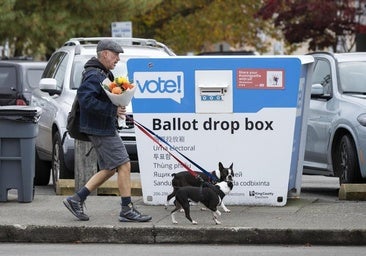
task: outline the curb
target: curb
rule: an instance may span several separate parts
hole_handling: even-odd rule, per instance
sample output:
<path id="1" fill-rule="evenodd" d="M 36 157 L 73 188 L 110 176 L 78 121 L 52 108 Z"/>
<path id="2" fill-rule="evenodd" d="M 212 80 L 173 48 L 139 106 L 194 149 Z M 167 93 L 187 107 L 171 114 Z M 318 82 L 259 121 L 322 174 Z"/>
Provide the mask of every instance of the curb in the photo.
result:
<path id="1" fill-rule="evenodd" d="M 208 228 L 202 228 L 198 229 L 193 227 L 157 227 L 153 226 L 149 227 L 119 227 L 115 226 L 91 227 L 41 226 L 31 225 L 27 226 L 15 225 L 0 225 L 0 242 L 22 242 L 45 243 L 107 243 L 130 244 L 167 244 L 171 243 L 178 244 L 283 244 L 303 244 L 326 245 L 362 245 L 366 244 L 366 230 L 333 230 L 281 229 L 261 229 L 240 227 Z"/>
<path id="2" fill-rule="evenodd" d="M 366 184 L 342 184 L 340 187 L 338 196 L 340 200 L 348 200 L 365 201 L 366 199 Z"/>

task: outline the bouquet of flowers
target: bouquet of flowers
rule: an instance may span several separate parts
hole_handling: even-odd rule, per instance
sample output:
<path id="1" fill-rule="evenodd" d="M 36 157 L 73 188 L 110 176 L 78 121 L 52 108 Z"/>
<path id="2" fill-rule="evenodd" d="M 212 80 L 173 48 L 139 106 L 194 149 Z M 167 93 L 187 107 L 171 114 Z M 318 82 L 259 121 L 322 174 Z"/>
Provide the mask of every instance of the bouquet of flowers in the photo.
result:
<path id="1" fill-rule="evenodd" d="M 114 81 L 111 81 L 107 78 L 103 81 L 101 85 L 110 99 L 113 104 L 117 106 L 127 106 L 130 102 L 134 94 L 136 88 L 133 84 L 129 82 L 127 78 L 125 77 L 120 76 L 115 78 Z M 118 117 L 118 126 L 124 128 L 129 128 L 127 127 L 125 118 Z"/>

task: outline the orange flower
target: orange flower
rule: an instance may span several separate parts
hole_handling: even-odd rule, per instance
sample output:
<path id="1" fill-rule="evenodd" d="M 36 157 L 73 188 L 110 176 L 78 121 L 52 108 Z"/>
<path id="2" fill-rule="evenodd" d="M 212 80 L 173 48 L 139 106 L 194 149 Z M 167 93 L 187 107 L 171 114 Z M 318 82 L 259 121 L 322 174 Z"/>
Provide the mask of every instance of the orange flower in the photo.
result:
<path id="1" fill-rule="evenodd" d="M 112 91 L 116 86 L 117 88 L 117 83 L 115 82 L 111 82 L 109 85 L 109 91 L 112 92 Z"/>
<path id="2" fill-rule="evenodd" d="M 122 84 L 122 86 L 124 90 L 131 89 L 133 88 L 133 85 L 127 82 L 126 82 Z"/>
<path id="3" fill-rule="evenodd" d="M 121 94 L 122 93 L 122 89 L 119 87 L 117 86 L 113 88 L 111 92 L 114 94 Z"/>

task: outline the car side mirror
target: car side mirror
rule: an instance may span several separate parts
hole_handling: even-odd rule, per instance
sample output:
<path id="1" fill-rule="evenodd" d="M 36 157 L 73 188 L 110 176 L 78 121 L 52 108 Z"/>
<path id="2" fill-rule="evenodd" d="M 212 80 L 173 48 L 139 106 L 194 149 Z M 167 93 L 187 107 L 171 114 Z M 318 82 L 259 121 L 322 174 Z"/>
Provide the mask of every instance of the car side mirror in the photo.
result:
<path id="1" fill-rule="evenodd" d="M 311 91 L 311 96 L 323 96 L 324 94 L 324 87 L 320 84 L 312 84 Z"/>
<path id="2" fill-rule="evenodd" d="M 39 83 L 39 87 L 41 91 L 49 93 L 50 95 L 57 94 L 61 91 L 57 90 L 57 80 L 53 78 L 42 78 Z"/>

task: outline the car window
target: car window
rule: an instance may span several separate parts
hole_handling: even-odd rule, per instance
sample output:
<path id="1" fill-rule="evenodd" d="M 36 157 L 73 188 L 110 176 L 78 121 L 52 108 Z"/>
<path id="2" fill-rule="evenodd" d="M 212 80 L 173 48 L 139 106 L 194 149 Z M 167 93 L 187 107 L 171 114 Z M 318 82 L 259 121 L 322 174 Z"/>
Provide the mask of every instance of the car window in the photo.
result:
<path id="1" fill-rule="evenodd" d="M 325 60 L 320 59 L 316 62 L 315 67 L 313 73 L 312 80 L 312 84 L 321 84 L 324 88 L 324 93 L 327 95 L 331 95 L 331 82 L 332 84 L 331 75 L 331 71 L 330 64 L 329 62 Z"/>
<path id="2" fill-rule="evenodd" d="M 61 90 L 62 89 L 65 76 L 67 65 L 68 59 L 68 55 L 65 55 L 65 58 L 62 59 L 62 61 L 58 67 L 54 78 L 57 80 L 57 89 Z"/>
<path id="3" fill-rule="evenodd" d="M 26 74 L 26 80 L 28 85 L 31 90 L 38 88 L 39 84 L 39 82 L 41 78 L 43 71 L 43 69 L 29 69 Z"/>
<path id="4" fill-rule="evenodd" d="M 13 88 L 17 89 L 16 82 L 17 84 L 16 77 L 16 71 L 15 67 L 0 67 L 0 88 Z"/>
<path id="5" fill-rule="evenodd" d="M 71 89 L 75 89 L 79 88 L 79 87 L 81 83 L 81 79 L 83 70 L 84 70 L 84 66 L 85 62 L 83 61 L 75 61 L 73 64 L 72 73 L 72 77 L 70 87 Z"/>
<path id="6" fill-rule="evenodd" d="M 66 53 L 62 52 L 58 52 L 51 56 L 51 57 L 49 60 L 47 65 L 43 73 L 42 78 L 54 78 L 55 73 L 60 63 L 64 58 L 66 55 Z"/>
<path id="7" fill-rule="evenodd" d="M 65 73 L 67 65 L 68 58 L 68 54 L 64 52 L 57 52 L 56 54 L 52 55 L 46 68 L 42 76 L 42 78 L 55 78 L 57 82 L 56 86 L 58 90 L 61 90 L 63 86 L 64 76 L 65 78 Z"/>
<path id="8" fill-rule="evenodd" d="M 356 61 L 358 62 L 345 62 L 339 63 L 339 70 L 340 82 L 341 90 L 344 92 L 356 92 L 362 93 L 366 92 L 366 62 Z"/>

